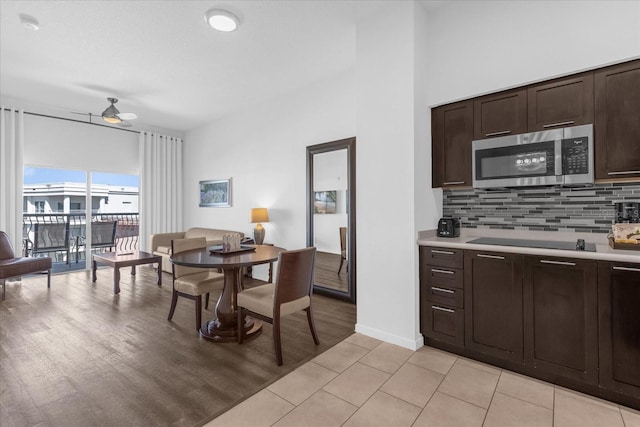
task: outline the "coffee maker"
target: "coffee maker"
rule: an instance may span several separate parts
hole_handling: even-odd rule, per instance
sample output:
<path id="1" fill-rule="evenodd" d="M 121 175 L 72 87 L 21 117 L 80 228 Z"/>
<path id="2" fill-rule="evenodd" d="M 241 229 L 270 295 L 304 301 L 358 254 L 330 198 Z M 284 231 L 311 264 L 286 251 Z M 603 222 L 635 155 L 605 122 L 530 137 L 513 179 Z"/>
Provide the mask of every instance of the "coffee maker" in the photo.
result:
<path id="1" fill-rule="evenodd" d="M 614 223 L 640 223 L 640 200 L 626 200 L 622 201 L 614 202 L 615 211 L 614 213 L 615 217 L 614 219 Z"/>

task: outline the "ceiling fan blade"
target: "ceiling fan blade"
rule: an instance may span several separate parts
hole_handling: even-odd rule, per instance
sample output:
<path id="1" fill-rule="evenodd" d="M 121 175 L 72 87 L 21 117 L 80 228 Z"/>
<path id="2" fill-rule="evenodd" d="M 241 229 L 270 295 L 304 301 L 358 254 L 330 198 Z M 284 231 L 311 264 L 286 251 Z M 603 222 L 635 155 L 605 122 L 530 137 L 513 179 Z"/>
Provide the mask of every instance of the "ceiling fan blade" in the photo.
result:
<path id="1" fill-rule="evenodd" d="M 132 124 L 126 121 L 122 121 L 117 125 L 121 127 L 127 128 L 132 126 Z"/>
<path id="2" fill-rule="evenodd" d="M 122 120 L 132 120 L 137 119 L 137 115 L 134 113 L 120 113 L 116 115 Z"/>

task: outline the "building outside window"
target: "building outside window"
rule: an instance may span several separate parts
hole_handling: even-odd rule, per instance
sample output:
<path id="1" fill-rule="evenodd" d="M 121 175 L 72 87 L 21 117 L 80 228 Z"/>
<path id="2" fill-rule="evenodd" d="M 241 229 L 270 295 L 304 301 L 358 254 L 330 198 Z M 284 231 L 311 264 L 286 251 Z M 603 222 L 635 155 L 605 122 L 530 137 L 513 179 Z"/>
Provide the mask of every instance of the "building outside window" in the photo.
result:
<path id="1" fill-rule="evenodd" d="M 34 204 L 36 213 L 44 213 L 45 211 L 45 202 L 43 201 L 35 201 Z"/>

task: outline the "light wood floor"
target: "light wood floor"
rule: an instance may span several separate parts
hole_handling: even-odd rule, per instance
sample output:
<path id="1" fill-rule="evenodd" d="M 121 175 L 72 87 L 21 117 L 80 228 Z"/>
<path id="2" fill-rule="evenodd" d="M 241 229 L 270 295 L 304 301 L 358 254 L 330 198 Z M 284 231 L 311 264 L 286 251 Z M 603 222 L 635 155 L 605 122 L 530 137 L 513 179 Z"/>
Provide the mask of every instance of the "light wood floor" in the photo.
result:
<path id="1" fill-rule="evenodd" d="M 24 277 L 21 284 L 7 283 L 7 298 L 0 305 L 0 423 L 3 427 L 30 425 L 71 426 L 100 426 L 201 425 L 258 391 L 352 333 L 355 322 L 355 306 L 320 296 L 313 296 L 314 313 L 321 345 L 316 348 L 309 332 L 304 313 L 287 316 L 282 325 L 284 366 L 277 367 L 273 351 L 271 325 L 265 324 L 259 337 L 240 346 L 235 343 L 216 344 L 202 340 L 195 329 L 194 302 L 180 298 L 172 323 L 166 320 L 171 298 L 171 278 L 165 273 L 162 288 L 156 287 L 157 272 L 148 266 L 137 268 L 138 276 L 130 276 L 128 267 L 122 269 L 121 292 L 117 297 L 112 294 L 113 271 L 109 268 L 99 269 L 97 283 L 91 283 L 89 272 L 82 271 L 52 276 L 50 291 L 46 287 L 46 276 Z M 217 295 L 212 295 L 212 304 L 203 314 L 203 319 L 211 319 Z"/>
<path id="2" fill-rule="evenodd" d="M 339 275 L 338 270 L 340 263 L 340 255 L 324 252 L 317 252 L 316 256 L 314 274 L 314 280 L 316 284 L 325 287 L 347 292 L 348 280 L 346 260 Z"/>

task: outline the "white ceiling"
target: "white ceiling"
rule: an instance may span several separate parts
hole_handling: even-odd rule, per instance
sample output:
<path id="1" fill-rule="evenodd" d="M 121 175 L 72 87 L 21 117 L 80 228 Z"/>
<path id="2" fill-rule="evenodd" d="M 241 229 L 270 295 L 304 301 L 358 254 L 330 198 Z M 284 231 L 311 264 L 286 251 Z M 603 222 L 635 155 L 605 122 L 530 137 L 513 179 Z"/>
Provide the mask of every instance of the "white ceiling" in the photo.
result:
<path id="1" fill-rule="evenodd" d="M 4 96 L 70 111 L 100 113 L 109 105 L 105 98 L 113 96 L 121 99 L 117 106 L 121 112 L 136 112 L 139 118 L 136 122 L 178 131 L 186 131 L 275 96 L 355 67 L 355 22 L 386 7 L 392 7 L 393 1 L 310 1 L 156 1 L 15 1 L 1 0 L 0 5 L 0 93 Z M 203 14 L 212 7 L 222 7 L 241 16 L 241 26 L 233 34 L 213 31 L 204 21 Z M 28 30 L 20 24 L 19 13 L 36 17 L 42 26 L 39 31 Z"/>

